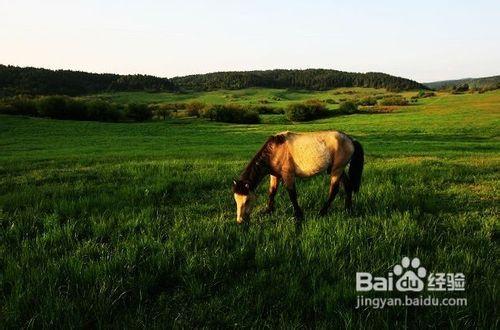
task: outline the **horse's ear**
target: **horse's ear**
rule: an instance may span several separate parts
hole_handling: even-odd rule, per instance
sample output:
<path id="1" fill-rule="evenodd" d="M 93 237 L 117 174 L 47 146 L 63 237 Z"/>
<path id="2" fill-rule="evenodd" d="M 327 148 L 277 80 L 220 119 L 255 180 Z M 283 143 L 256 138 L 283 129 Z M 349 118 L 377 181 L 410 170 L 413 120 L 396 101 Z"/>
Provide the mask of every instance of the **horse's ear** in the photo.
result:
<path id="1" fill-rule="evenodd" d="M 237 184 L 237 182 L 234 178 L 233 180 L 233 185 L 236 186 Z"/>
<path id="2" fill-rule="evenodd" d="M 274 136 L 274 142 L 279 145 L 279 144 L 283 144 L 286 140 L 286 138 L 285 134 L 278 134 Z"/>

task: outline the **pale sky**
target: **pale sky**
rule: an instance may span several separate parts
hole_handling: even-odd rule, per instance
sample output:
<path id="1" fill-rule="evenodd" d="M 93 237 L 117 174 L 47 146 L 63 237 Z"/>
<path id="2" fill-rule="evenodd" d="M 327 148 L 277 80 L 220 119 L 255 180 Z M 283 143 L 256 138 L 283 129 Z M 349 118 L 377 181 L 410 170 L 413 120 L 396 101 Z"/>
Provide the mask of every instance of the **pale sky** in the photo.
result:
<path id="1" fill-rule="evenodd" d="M 356 72 L 379 71 L 423 82 L 457 78 L 486 76 L 500 74 L 500 0 L 401 1 L 325 1 L 219 0 L 200 1 L 180 0 L 106 1 L 84 0 L 0 0 L 0 64 L 127 74 L 132 73 L 150 74 L 165 77 L 190 74 L 232 70 L 328 68 Z"/>

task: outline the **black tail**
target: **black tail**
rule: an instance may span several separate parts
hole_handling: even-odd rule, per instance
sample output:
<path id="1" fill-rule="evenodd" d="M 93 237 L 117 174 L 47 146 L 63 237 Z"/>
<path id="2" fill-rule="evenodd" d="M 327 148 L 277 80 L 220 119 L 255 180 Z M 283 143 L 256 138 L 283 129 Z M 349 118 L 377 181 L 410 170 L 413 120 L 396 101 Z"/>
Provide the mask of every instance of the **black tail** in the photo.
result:
<path id="1" fill-rule="evenodd" d="M 360 188 L 361 182 L 362 173 L 364 165 L 364 152 L 362 147 L 360 143 L 352 138 L 352 140 L 354 147 L 354 152 L 351 158 L 350 163 L 348 175 L 351 186 L 354 192 L 358 192 Z"/>

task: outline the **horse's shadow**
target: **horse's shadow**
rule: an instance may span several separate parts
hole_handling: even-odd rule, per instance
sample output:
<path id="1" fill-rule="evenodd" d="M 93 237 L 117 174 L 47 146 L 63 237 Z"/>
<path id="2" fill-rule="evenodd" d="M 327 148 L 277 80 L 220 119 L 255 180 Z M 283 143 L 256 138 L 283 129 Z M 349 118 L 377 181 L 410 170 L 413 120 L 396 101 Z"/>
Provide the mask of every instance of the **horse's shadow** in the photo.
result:
<path id="1" fill-rule="evenodd" d="M 492 200 L 474 193 L 457 190 L 454 185 L 466 184 L 473 185 L 478 184 L 475 176 L 479 174 L 477 169 L 467 165 L 439 163 L 438 169 L 427 168 L 424 179 L 425 184 L 420 183 L 415 185 L 407 182 L 401 174 L 412 170 L 406 165 L 387 170 L 370 171 L 366 188 L 362 186 L 360 192 L 354 195 L 354 207 L 348 211 L 344 208 L 345 193 L 341 189 L 336 197 L 327 215 L 322 217 L 317 214 L 325 198 L 323 179 L 313 179 L 301 189 L 301 184 L 298 185 L 299 195 L 299 202 L 303 208 L 305 215 L 305 221 L 295 221 L 298 232 L 302 230 L 304 222 L 311 218 L 339 218 L 348 220 L 365 218 L 375 216 L 389 217 L 395 213 L 410 213 L 418 219 L 420 215 L 435 216 L 465 212 L 480 212 L 492 206 Z M 256 223 L 263 223 L 279 217 L 291 218 L 293 214 L 293 209 L 285 191 L 281 191 L 276 197 L 276 211 L 272 214 L 259 214 Z M 451 172 L 461 174 L 461 178 L 443 176 L 439 167 L 446 164 Z M 384 185 L 389 189 L 373 194 L 370 189 L 379 184 Z M 261 212 L 264 208 L 264 198 L 259 198 L 259 206 Z M 301 190 L 307 190 L 310 196 L 301 198 Z M 384 177 L 385 181 L 377 182 L 377 177 Z M 417 166 L 427 166 L 425 163 Z"/>

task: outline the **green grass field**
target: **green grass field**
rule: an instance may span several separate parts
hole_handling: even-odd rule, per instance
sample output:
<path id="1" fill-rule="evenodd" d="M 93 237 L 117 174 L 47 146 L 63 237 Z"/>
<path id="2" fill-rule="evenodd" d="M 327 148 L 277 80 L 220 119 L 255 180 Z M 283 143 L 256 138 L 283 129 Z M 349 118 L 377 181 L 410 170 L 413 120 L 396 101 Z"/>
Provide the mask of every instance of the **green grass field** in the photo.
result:
<path id="1" fill-rule="evenodd" d="M 481 94 L 446 95 L 428 98 L 390 113 L 341 116 L 300 124 L 285 124 L 280 115 L 268 115 L 261 125 L 230 125 L 189 118 L 146 123 L 109 123 L 62 121 L 0 115 L 0 327 L 74 326 L 183 327 L 339 327 L 362 328 L 409 327 L 498 328 L 498 239 L 500 90 Z M 266 200 L 266 184 L 261 185 L 256 210 L 250 226 L 236 225 L 231 183 L 269 135 L 284 130 L 305 131 L 339 129 L 357 138 L 365 146 L 366 162 L 361 192 L 355 197 L 355 214 L 344 213 L 342 193 L 334 202 L 328 217 L 316 216 L 327 194 L 328 176 L 298 181 L 299 201 L 307 217 L 301 231 L 295 229 L 292 208 L 285 191 L 277 193 L 277 212 L 271 216 L 258 215 Z M 383 277 L 403 256 L 418 257 L 428 270 L 465 273 L 466 292 L 435 294 L 444 297 L 467 297 L 467 307 L 393 307 L 356 309 L 355 272 L 362 271 Z M 175 102 L 196 98 L 211 103 L 233 101 L 244 102 L 279 97 L 275 102 L 331 97 L 331 91 L 312 94 L 253 89 L 240 91 L 200 93 L 192 95 L 125 93 L 104 95 L 116 101 Z M 374 90 L 357 90 L 372 95 Z"/>

